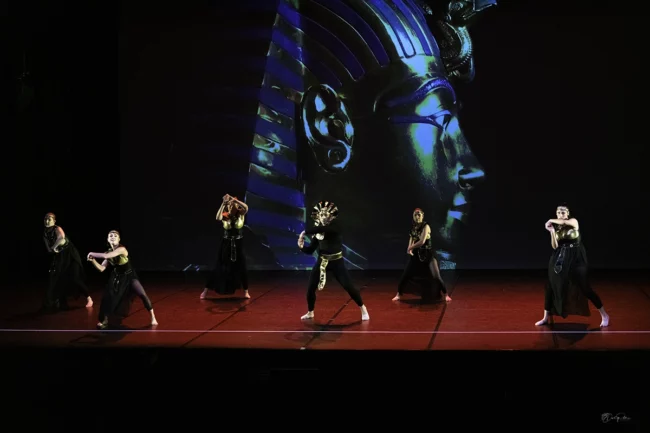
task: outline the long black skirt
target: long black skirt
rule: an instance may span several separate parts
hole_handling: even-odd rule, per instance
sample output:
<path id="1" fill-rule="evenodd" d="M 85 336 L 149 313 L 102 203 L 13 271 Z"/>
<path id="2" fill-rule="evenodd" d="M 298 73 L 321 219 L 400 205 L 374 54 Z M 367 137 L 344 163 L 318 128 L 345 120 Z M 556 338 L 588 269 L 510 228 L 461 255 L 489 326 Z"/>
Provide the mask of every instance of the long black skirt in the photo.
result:
<path id="1" fill-rule="evenodd" d="M 243 246 L 243 238 L 235 239 L 229 239 L 223 238 L 220 246 L 216 264 L 209 276 L 206 283 L 206 288 L 211 289 L 220 294 L 226 295 L 235 293 L 239 289 L 243 289 L 247 290 L 247 268 L 245 252 Z"/>
<path id="2" fill-rule="evenodd" d="M 550 311 L 551 314 L 565 318 L 571 315 L 575 315 L 588 317 L 590 314 L 588 300 L 581 290 L 576 281 L 575 276 L 575 268 L 583 266 L 588 266 L 586 251 L 583 244 L 581 243 L 576 246 L 571 247 L 567 246 L 561 246 L 554 250 L 550 258 L 548 268 L 548 279 L 546 289 L 546 294 L 552 298 L 552 307 Z M 558 259 L 562 253 L 564 254 L 563 261 L 558 267 Z"/>
<path id="3" fill-rule="evenodd" d="M 422 251 L 414 250 L 412 256 L 409 256 L 407 263 L 399 283 L 405 290 L 407 282 L 416 281 L 419 283 L 419 293 L 423 301 L 433 301 L 438 300 L 442 297 L 443 289 L 443 285 L 441 281 L 437 279 L 432 269 L 433 263 L 435 256 L 431 250 L 426 250 Z M 406 289 L 403 293 L 410 293 Z"/>
<path id="4" fill-rule="evenodd" d="M 85 282 L 85 272 L 81 258 L 77 249 L 70 241 L 64 248 L 57 253 L 53 253 L 49 273 L 49 285 L 46 297 L 46 304 L 52 304 L 57 300 L 63 300 L 69 296 L 79 298 L 81 295 L 88 296 L 88 291 Z"/>

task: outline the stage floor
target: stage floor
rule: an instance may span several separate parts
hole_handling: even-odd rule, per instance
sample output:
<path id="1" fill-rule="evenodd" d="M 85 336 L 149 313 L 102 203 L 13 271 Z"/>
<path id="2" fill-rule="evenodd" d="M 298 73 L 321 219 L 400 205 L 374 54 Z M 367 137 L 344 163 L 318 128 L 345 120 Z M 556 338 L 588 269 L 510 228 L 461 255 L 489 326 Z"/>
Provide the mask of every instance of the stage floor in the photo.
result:
<path id="1" fill-rule="evenodd" d="M 159 324 L 155 329 L 148 325 L 148 315 L 138 298 L 134 300 L 130 314 L 119 326 L 100 331 L 95 329 L 102 287 L 101 279 L 90 283 L 95 306 L 87 309 L 81 300 L 71 302 L 71 310 L 45 315 L 36 313 L 42 301 L 42 290 L 37 284 L 3 292 L 0 304 L 0 346 L 77 347 L 248 348 L 253 349 L 338 350 L 405 350 L 416 351 L 439 350 L 609 350 L 650 349 L 650 284 L 646 278 L 618 272 L 614 275 L 593 277 L 592 285 L 600 295 L 611 318 L 610 327 L 599 329 L 600 314 L 592 307 L 592 317 L 556 318 L 552 326 L 538 328 L 533 324 L 542 317 L 544 273 L 458 272 L 447 278 L 453 302 L 422 304 L 417 295 L 406 295 L 402 301 L 393 303 L 399 273 L 369 276 L 353 272 L 353 277 L 359 286 L 371 317 L 369 322 L 361 322 L 358 308 L 343 289 L 331 278 L 326 289 L 318 293 L 315 320 L 302 322 L 299 317 L 306 312 L 305 289 L 308 275 L 303 272 L 275 273 L 251 273 L 250 299 L 244 299 L 242 291 L 230 297 L 211 294 L 208 299 L 199 300 L 203 279 L 197 275 L 142 275 L 141 280 L 152 301 Z"/>

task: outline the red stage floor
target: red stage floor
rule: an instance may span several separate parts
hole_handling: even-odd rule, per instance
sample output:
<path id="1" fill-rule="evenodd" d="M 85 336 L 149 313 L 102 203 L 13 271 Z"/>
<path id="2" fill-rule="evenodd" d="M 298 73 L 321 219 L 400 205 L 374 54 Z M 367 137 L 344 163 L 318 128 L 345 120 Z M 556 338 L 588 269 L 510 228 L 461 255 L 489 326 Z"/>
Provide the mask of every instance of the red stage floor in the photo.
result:
<path id="1" fill-rule="evenodd" d="M 202 289 L 200 277 L 187 280 L 174 273 L 169 277 L 144 276 L 142 280 L 151 299 L 160 325 L 153 329 L 147 325 L 149 317 L 138 299 L 134 301 L 130 314 L 119 327 L 103 331 L 95 331 L 101 291 L 100 281 L 91 284 L 96 305 L 89 309 L 84 308 L 81 300 L 72 302 L 72 310 L 46 315 L 35 314 L 41 302 L 41 291 L 34 287 L 17 291 L 5 291 L 0 302 L 0 345 L 66 347 L 131 347 L 135 346 L 185 348 L 207 347 L 228 348 L 319 350 L 337 349 L 354 350 L 531 350 L 584 349 L 593 350 L 650 349 L 650 284 L 639 278 L 594 278 L 593 283 L 611 317 L 611 325 L 605 329 L 599 329 L 600 317 L 592 305 L 592 317 L 558 318 L 552 327 L 535 327 L 543 312 L 543 278 L 519 273 L 513 275 L 488 273 L 464 276 L 459 272 L 459 277 L 450 285 L 453 302 L 422 305 L 416 296 L 406 296 L 402 302 L 392 302 L 398 276 L 367 277 L 355 275 L 371 317 L 369 322 L 361 322 L 359 310 L 334 280 L 319 294 L 314 322 L 301 322 L 300 316 L 306 312 L 305 292 L 306 274 L 255 274 L 250 288 L 252 299 L 245 300 L 240 292 L 233 297 L 212 296 L 205 300 L 198 299 Z"/>

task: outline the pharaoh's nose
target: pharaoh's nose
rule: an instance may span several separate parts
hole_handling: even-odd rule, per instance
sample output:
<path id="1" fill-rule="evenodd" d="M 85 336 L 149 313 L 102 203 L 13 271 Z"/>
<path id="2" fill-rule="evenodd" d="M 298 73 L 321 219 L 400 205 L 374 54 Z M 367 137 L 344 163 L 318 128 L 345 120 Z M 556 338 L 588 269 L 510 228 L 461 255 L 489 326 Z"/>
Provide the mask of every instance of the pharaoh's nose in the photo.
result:
<path id="1" fill-rule="evenodd" d="M 485 177 L 485 174 L 482 168 L 478 167 L 472 167 L 468 168 L 464 167 L 459 170 L 458 175 L 458 184 L 461 189 L 469 191 L 473 189 L 483 181 Z"/>

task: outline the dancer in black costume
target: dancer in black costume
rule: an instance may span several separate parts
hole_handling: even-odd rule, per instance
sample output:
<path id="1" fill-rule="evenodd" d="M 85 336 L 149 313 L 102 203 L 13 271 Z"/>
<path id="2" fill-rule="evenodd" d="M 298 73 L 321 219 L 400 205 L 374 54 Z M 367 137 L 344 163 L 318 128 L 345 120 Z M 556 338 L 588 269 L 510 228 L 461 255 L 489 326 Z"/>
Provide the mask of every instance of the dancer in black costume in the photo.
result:
<path id="1" fill-rule="evenodd" d="M 239 288 L 243 288 L 245 298 L 250 298 L 248 286 L 246 258 L 243 246 L 243 232 L 245 220 L 245 216 L 248 211 L 248 206 L 234 197 L 226 194 L 216 216 L 217 221 L 222 221 L 224 232 L 220 247 L 216 265 L 209 277 L 199 299 L 205 299 L 210 288 L 223 295 L 235 293 Z"/>
<path id="2" fill-rule="evenodd" d="M 48 310 L 62 308 L 66 308 L 68 294 L 76 297 L 83 295 L 86 300 L 86 308 L 93 307 L 93 301 L 84 282 L 85 274 L 82 261 L 78 251 L 61 227 L 56 225 L 56 216 L 52 213 L 47 213 L 44 218 L 45 228 L 43 238 L 47 251 L 53 255 L 49 272 L 49 281 L 44 304 L 44 309 Z"/>
<path id="3" fill-rule="evenodd" d="M 435 257 L 432 245 L 430 226 L 424 220 L 424 213 L 421 209 L 416 208 L 413 213 L 413 223 L 409 235 L 409 241 L 407 253 L 410 257 L 402 276 L 398 284 L 398 291 L 396 296 L 391 300 L 396 301 L 400 300 L 406 285 L 413 277 L 423 277 L 429 279 L 432 283 L 438 287 L 438 293 L 442 292 L 445 296 L 446 303 L 452 300 L 448 294 L 443 280 L 441 276 L 437 260 Z M 422 293 L 422 300 L 428 300 L 434 297 L 435 291 Z"/>
<path id="4" fill-rule="evenodd" d="M 105 329 L 108 325 L 108 316 L 117 312 L 128 306 L 128 301 L 133 293 L 139 297 L 150 314 L 152 326 L 158 325 L 154 312 L 152 304 L 139 280 L 126 248 L 120 244 L 120 233 L 114 230 L 108 233 L 108 242 L 110 249 L 107 253 L 90 252 L 86 258 L 102 273 L 109 264 L 113 266 L 113 270 L 104 292 L 100 307 L 98 329 Z M 101 264 L 97 263 L 96 258 L 104 260 Z"/>
<path id="5" fill-rule="evenodd" d="M 321 290 L 325 287 L 327 271 L 332 271 L 336 279 L 360 308 L 363 321 L 369 320 L 369 314 L 364 304 L 359 290 L 354 285 L 345 266 L 342 250 L 342 238 L 339 227 L 334 221 L 338 214 L 338 210 L 334 203 L 326 202 L 319 202 L 311 216 L 315 221 L 315 226 L 299 234 L 298 245 L 301 251 L 308 254 L 318 251 L 318 259 L 311 272 L 309 280 L 307 294 L 308 312 L 300 318 L 304 320 L 313 319 L 316 299 L 316 291 Z M 312 236 L 310 245 L 305 248 L 304 241 L 305 234 Z"/>
<path id="6" fill-rule="evenodd" d="M 609 317 L 604 308 L 601 300 L 591 287 L 588 280 L 588 264 L 585 247 L 582 243 L 578 220 L 570 217 L 568 206 L 557 206 L 556 213 L 557 218 L 548 220 L 545 225 L 551 236 L 551 244 L 554 250 L 548 265 L 548 280 L 545 292 L 545 309 L 543 319 L 537 322 L 536 326 L 547 325 L 551 315 L 557 315 L 565 318 L 570 314 L 586 316 L 590 316 L 587 300 L 591 301 L 601 314 L 602 321 L 600 327 L 606 327 L 609 323 Z"/>

